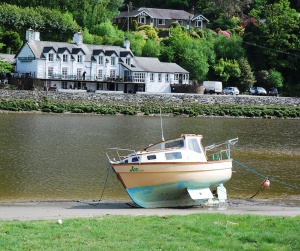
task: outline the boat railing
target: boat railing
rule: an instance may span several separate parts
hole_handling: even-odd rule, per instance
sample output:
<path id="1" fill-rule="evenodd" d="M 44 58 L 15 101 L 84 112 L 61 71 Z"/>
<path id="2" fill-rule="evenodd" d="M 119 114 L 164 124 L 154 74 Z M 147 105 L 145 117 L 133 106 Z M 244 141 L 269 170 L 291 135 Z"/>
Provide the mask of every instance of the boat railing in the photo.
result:
<path id="1" fill-rule="evenodd" d="M 238 141 L 238 138 L 234 138 L 221 143 L 215 143 L 211 145 L 204 147 L 205 153 L 208 158 L 209 156 L 211 160 L 216 160 L 229 159 L 230 157 L 231 146 L 235 145 Z M 213 151 L 211 150 L 215 150 L 213 153 L 207 154 L 208 151 Z"/>
<path id="2" fill-rule="evenodd" d="M 136 151 L 131 149 L 113 148 L 108 148 L 108 150 L 113 150 L 114 154 L 113 152 L 109 157 L 109 155 L 107 152 L 106 154 L 110 162 L 122 161 L 123 160 L 127 157 L 132 156 L 134 156 L 138 158 L 137 153 Z"/>

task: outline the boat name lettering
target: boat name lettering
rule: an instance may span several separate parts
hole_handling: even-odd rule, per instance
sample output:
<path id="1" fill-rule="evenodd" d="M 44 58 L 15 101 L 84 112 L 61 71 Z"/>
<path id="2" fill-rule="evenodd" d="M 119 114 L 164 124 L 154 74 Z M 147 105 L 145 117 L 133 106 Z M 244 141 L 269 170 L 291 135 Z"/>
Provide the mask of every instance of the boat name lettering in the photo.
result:
<path id="1" fill-rule="evenodd" d="M 140 168 L 135 168 L 133 165 L 130 170 L 130 172 L 140 172 L 143 171 L 138 169 Z"/>

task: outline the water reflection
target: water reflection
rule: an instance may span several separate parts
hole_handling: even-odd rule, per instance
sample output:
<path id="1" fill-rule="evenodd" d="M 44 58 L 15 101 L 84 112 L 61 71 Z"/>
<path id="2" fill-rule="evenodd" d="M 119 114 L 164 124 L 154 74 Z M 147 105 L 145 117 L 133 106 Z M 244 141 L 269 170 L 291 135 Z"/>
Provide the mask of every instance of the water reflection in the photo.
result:
<path id="1" fill-rule="evenodd" d="M 105 182 L 108 164 L 105 151 L 109 147 L 121 147 L 138 149 L 160 140 L 162 136 L 159 117 L 107 116 L 85 115 L 11 114 L 0 114 L 0 170 L 1 174 L 0 185 L 0 201 L 33 200 L 99 199 Z M 239 142 L 232 152 L 232 157 L 247 166 L 271 178 L 299 186 L 300 174 L 300 141 L 299 120 L 282 120 L 215 118 L 197 118 L 163 117 L 164 138 L 176 137 L 183 133 L 195 133 L 204 135 L 203 143 L 206 145 L 232 138 L 239 137 Z M 235 163 L 233 177 L 226 185 L 227 190 L 230 197 L 249 197 L 256 193 L 263 179 L 259 176 L 242 167 Z M 103 199 L 122 200 L 128 200 L 127 195 L 113 173 L 109 175 Z M 300 196 L 300 190 L 284 186 L 275 182 L 271 182 L 271 187 L 258 195 L 258 197 L 281 197 Z"/>

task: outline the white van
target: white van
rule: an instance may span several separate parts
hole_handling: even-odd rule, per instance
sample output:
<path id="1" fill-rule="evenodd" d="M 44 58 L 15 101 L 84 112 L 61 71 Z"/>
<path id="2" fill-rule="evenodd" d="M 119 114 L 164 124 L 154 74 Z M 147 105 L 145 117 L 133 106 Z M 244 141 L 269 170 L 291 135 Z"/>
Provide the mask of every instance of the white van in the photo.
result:
<path id="1" fill-rule="evenodd" d="M 214 93 L 221 94 L 223 93 L 222 82 L 216 81 L 203 81 L 203 85 L 205 88 L 205 92 L 203 93 L 207 93 L 214 94 Z"/>

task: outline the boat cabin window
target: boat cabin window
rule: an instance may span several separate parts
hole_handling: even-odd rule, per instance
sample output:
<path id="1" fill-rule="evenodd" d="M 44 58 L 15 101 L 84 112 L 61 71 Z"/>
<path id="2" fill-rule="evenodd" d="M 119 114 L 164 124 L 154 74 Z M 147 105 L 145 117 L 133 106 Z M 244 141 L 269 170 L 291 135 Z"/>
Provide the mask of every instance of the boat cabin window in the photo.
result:
<path id="1" fill-rule="evenodd" d="M 147 158 L 148 160 L 152 160 L 156 159 L 156 155 L 148 155 Z"/>
<path id="2" fill-rule="evenodd" d="M 165 144 L 165 148 L 182 148 L 184 146 L 184 142 L 183 139 L 179 139 L 181 140 L 170 141 L 172 142 L 166 142 Z"/>
<path id="3" fill-rule="evenodd" d="M 189 138 L 187 142 L 188 144 L 188 149 L 192 151 L 194 151 L 198 153 L 201 153 L 201 150 L 199 145 L 199 141 L 195 138 Z"/>
<path id="4" fill-rule="evenodd" d="M 166 160 L 181 159 L 182 159 L 182 155 L 181 152 L 172 152 L 170 153 L 165 153 Z"/>
<path id="5" fill-rule="evenodd" d="M 132 162 L 139 162 L 139 157 L 133 157 L 132 160 Z"/>

